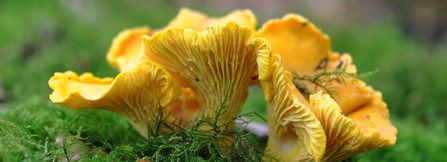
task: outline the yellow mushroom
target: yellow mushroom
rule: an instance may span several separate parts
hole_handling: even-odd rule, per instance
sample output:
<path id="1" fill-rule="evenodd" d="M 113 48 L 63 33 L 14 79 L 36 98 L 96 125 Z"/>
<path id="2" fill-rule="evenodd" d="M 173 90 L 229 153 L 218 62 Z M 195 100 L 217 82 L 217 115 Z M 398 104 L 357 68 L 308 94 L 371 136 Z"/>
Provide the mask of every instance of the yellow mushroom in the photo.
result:
<path id="1" fill-rule="evenodd" d="M 238 113 L 248 94 L 247 90 L 250 83 L 256 75 L 261 80 L 265 80 L 269 74 L 270 45 L 262 38 L 256 37 L 252 29 L 246 26 L 242 27 L 232 21 L 225 25 L 215 24 L 211 26 L 206 30 L 201 32 L 197 32 L 190 29 L 180 28 L 169 28 L 152 36 L 143 36 L 143 58 L 151 60 L 158 63 L 165 68 L 179 83 L 182 87 L 189 88 L 197 95 L 202 109 L 209 108 L 204 111 L 205 115 L 215 116 L 215 110 L 221 106 L 224 99 L 228 106 L 227 111 L 220 117 L 223 122 L 228 121 Z"/>
<path id="2" fill-rule="evenodd" d="M 391 124 L 389 120 L 389 114 L 385 104 L 382 100 L 380 92 L 375 91 L 369 86 L 362 81 L 355 77 L 349 77 L 337 78 L 331 75 L 330 87 L 334 88 L 335 93 L 334 97 L 335 101 L 328 96 L 322 97 L 319 95 L 311 95 L 310 99 L 311 105 L 307 107 L 316 115 L 326 133 L 327 139 L 326 153 L 319 157 L 314 157 L 316 161 L 320 160 L 325 161 L 342 160 L 360 153 L 376 148 L 393 146 L 395 142 L 397 131 Z M 277 53 L 283 58 L 284 69 L 290 71 L 296 72 L 299 76 L 319 74 L 324 71 L 334 71 L 345 67 L 346 73 L 356 74 L 356 68 L 352 63 L 352 59 L 348 54 L 340 55 L 330 50 L 330 39 L 311 23 L 306 19 L 299 15 L 290 14 L 279 20 L 270 20 L 258 31 L 258 35 L 268 40 L 272 45 L 272 53 Z M 261 82 L 261 86 L 266 94 L 266 101 L 270 96 L 274 96 L 277 92 L 273 93 L 269 85 Z M 312 82 L 304 82 L 312 94 L 324 89 L 320 87 L 315 88 L 316 84 Z M 300 155 L 297 155 L 298 160 L 293 161 L 313 161 L 308 158 L 304 158 Z M 269 140 L 276 141 L 278 140 L 275 134 L 270 134 Z M 271 148 L 276 142 L 269 142 L 266 148 Z M 374 115 L 374 120 L 368 120 L 366 116 L 373 117 Z M 343 132 L 336 132 L 343 128 Z M 298 112 L 296 116 L 302 116 Z M 333 121 L 336 117 L 338 121 Z M 289 131 L 294 130 L 289 127 Z M 315 155 L 311 151 L 309 154 Z M 305 103 L 304 99 L 300 100 Z M 288 157 L 284 159 L 292 159 Z"/>
<path id="3" fill-rule="evenodd" d="M 292 82 L 292 74 L 283 70 L 293 71 L 300 75 L 314 75 L 325 71 L 332 71 L 345 67 L 347 73 L 357 73 L 349 54 L 340 55 L 331 51 L 329 38 L 305 18 L 298 15 L 289 14 L 282 19 L 268 21 L 257 33 L 253 32 L 256 26 L 256 19 L 250 10 L 237 10 L 221 18 L 211 18 L 201 13 L 184 8 L 167 26 L 165 30 L 151 30 L 147 27 L 136 28 L 123 31 L 115 38 L 107 56 L 108 64 L 122 72 L 114 79 L 110 78 L 100 79 L 88 73 L 79 76 L 73 72 L 57 73 L 49 81 L 50 87 L 55 91 L 49 96 L 53 102 L 75 109 L 91 108 L 108 110 L 125 116 L 129 121 L 143 136 L 147 137 L 147 123 L 154 120 L 160 105 L 164 114 L 171 113 L 167 121 L 189 120 L 194 119 L 203 109 L 206 116 L 215 116 L 215 110 L 225 101 L 229 108 L 220 119 L 223 123 L 238 113 L 247 95 L 247 87 L 255 82 L 259 82 L 264 92 L 267 105 L 270 133 L 267 149 L 277 153 L 278 157 L 288 161 L 325 161 L 340 160 L 379 147 L 387 147 L 395 144 L 397 130 L 390 124 L 388 110 L 379 93 L 356 78 L 343 78 L 345 82 L 331 80 L 331 87 L 335 87 L 337 95 L 333 98 L 318 91 L 323 90 L 311 82 L 305 83 L 312 93 L 307 101 Z"/>
<path id="4" fill-rule="evenodd" d="M 129 121 L 144 137 L 148 138 L 147 123 L 154 120 L 154 118 L 158 113 L 159 106 L 163 107 L 162 109 L 165 116 L 173 109 L 167 106 L 180 95 L 181 88 L 176 85 L 175 81 L 167 71 L 158 64 L 148 60 L 143 60 L 134 69 L 120 73 L 114 80 L 109 78 L 103 79 L 96 78 L 88 73 L 84 74 L 79 77 L 76 73 L 70 71 L 63 73 L 56 73 L 49 81 L 49 85 L 55 91 L 49 96 L 53 102 L 73 109 L 82 110 L 87 108 L 108 110 L 116 113 L 125 116 Z M 170 116 L 167 121 L 180 120 Z M 161 128 L 163 132 L 167 128 Z"/>

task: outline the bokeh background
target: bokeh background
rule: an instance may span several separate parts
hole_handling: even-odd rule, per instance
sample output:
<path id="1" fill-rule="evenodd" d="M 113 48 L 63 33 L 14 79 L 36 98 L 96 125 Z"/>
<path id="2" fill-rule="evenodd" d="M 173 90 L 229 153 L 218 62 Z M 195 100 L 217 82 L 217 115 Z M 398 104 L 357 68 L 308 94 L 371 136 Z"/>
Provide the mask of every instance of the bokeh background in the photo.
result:
<path id="1" fill-rule="evenodd" d="M 383 97 L 389 108 L 392 123 L 398 130 L 396 146 L 376 149 L 357 156 L 351 160 L 360 161 L 447 161 L 447 6 L 447 1 L 398 0 L 382 1 L 363 0 L 355 1 L 336 0 L 332 1 L 315 0 L 311 1 L 274 0 L 236 0 L 216 1 L 194 0 L 190 1 L 176 0 L 157 1 L 135 0 L 122 1 L 118 0 L 45 0 L 39 1 L 17 0 L 0 0 L 0 108 L 2 112 L 1 118 L 12 122 L 37 143 L 51 145 L 58 133 L 65 131 L 72 131 L 84 137 L 90 137 L 87 141 L 101 146 L 101 140 L 107 140 L 116 145 L 121 145 L 127 142 L 136 142 L 138 135 L 122 117 L 107 112 L 86 110 L 81 113 L 51 103 L 47 96 L 52 92 L 47 83 L 54 72 L 74 71 L 78 73 L 90 72 L 99 77 L 114 77 L 119 73 L 107 65 L 105 57 L 112 40 L 123 29 L 146 25 L 154 29 L 163 27 L 175 16 L 181 7 L 188 7 L 216 17 L 222 16 L 238 8 L 252 10 L 258 19 L 258 29 L 268 19 L 279 18 L 288 13 L 298 13 L 306 17 L 331 38 L 333 51 L 351 54 L 359 73 L 363 73 L 378 70 L 378 72 L 368 78 L 367 83 L 383 93 Z M 256 111 L 265 116 L 265 104 L 259 87 L 253 87 L 242 112 Z M 0 148 L 1 153 L 11 153 L 15 150 Z M 26 148 L 19 148 L 15 151 L 26 151 Z M 1 141 L 0 146 L 9 144 Z"/>

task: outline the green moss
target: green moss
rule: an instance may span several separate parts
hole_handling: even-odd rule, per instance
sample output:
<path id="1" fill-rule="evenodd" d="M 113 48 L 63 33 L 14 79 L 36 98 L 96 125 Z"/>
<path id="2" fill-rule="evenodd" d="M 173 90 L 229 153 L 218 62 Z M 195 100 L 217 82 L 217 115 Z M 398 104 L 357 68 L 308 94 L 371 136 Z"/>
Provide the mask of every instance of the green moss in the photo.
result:
<path id="1" fill-rule="evenodd" d="M 31 161 L 35 160 L 37 161 L 45 159 L 46 155 L 43 153 L 35 152 L 35 150 L 43 150 L 45 147 L 38 142 L 37 142 L 31 137 L 34 135 L 29 134 L 22 128 L 18 126 L 11 122 L 3 120 L 0 120 L 0 161 L 24 161 L 22 160 Z"/>
<path id="2" fill-rule="evenodd" d="M 71 159 L 78 155 L 82 155 L 80 161 L 134 161 L 138 158 L 149 159 L 156 161 L 229 161 L 260 161 L 265 158 L 271 161 L 278 161 L 273 156 L 264 154 L 263 149 L 259 149 L 255 138 L 250 134 L 238 129 L 234 130 L 228 130 L 241 116 L 258 116 L 262 120 L 266 121 L 255 112 L 241 114 L 233 117 L 230 121 L 222 121 L 219 117 L 229 111 L 227 100 L 229 96 L 223 97 L 222 103 L 214 108 L 207 108 L 215 111 L 216 116 L 207 116 L 202 114 L 199 118 L 190 122 L 186 128 L 165 121 L 166 117 L 161 113 L 156 116 L 156 120 L 148 123 L 149 139 L 144 139 L 128 122 L 124 117 L 107 111 L 86 109 L 81 111 L 65 108 L 51 102 L 45 95 L 33 95 L 22 102 L 11 102 L 6 110 L 0 114 L 6 126 L 2 133 L 14 139 L 14 144 L 8 143 L 11 139 L 5 138 L 4 145 L 8 145 L 7 151 L 3 152 L 2 158 L 6 161 L 13 160 L 47 161 L 65 159 Z M 66 135 L 61 144 L 57 146 L 54 141 L 62 135 Z M 170 127 L 172 131 L 162 133 L 158 131 L 162 127 Z M 109 153 L 103 156 L 103 151 Z M 34 156 L 25 156 L 32 153 Z M 9 147 L 18 148 L 12 150 Z"/>
<path id="3" fill-rule="evenodd" d="M 213 108 L 205 108 L 214 112 L 212 117 L 202 113 L 195 119 L 191 121 L 187 121 L 186 127 L 176 124 L 183 121 L 166 122 L 167 117 L 163 116 L 161 105 L 158 112 L 159 112 L 154 121 L 148 122 L 148 139 L 143 145 L 139 147 L 140 152 L 137 152 L 137 154 L 152 161 L 240 161 L 262 161 L 264 157 L 270 161 L 280 161 L 272 155 L 266 154 L 256 146 L 256 141 L 249 137 L 251 134 L 237 129 L 233 130 L 231 129 L 235 124 L 237 119 L 241 120 L 243 116 L 257 116 L 265 120 L 255 112 L 247 113 L 231 117 L 229 121 L 225 121 L 221 120 L 221 116 L 230 111 L 228 108 L 231 103 L 227 103 L 230 96 L 224 96 L 220 104 Z M 159 132 L 161 127 L 169 128 L 172 131 L 164 132 Z"/>
<path id="4" fill-rule="evenodd" d="M 119 73 L 107 65 L 105 54 L 113 39 L 121 29 L 147 25 L 155 29 L 162 27 L 174 17 L 180 7 L 168 1 L 159 2 L 127 1 L 94 1 L 78 4 L 82 7 L 89 6 L 82 13 L 76 10 L 75 5 L 60 1 L 33 1 L 16 0 L 12 1 L 0 1 L 0 44 L 0 86 L 10 94 L 6 101 L 7 109 L 1 112 L 0 161 L 51 161 L 65 157 L 64 148 L 54 146 L 55 139 L 62 133 L 67 134 L 67 147 L 79 144 L 86 156 L 82 161 L 131 161 L 138 157 L 152 157 L 151 153 L 142 151 L 148 144 L 123 117 L 110 112 L 98 110 L 89 110 L 79 111 L 66 108 L 54 104 L 47 98 L 51 91 L 47 82 L 54 73 L 72 70 L 78 73 L 90 72 L 100 77 L 112 77 Z M 394 19 L 390 19 L 363 26 L 353 26 L 343 29 L 335 28 L 330 24 L 317 26 L 331 37 L 332 47 L 335 51 L 351 53 L 359 73 L 377 70 L 381 70 L 368 78 L 368 84 L 381 91 L 390 111 L 392 121 L 399 131 L 396 145 L 392 147 L 376 149 L 350 159 L 354 161 L 445 161 L 446 146 L 447 114 L 447 95 L 446 91 L 447 65 L 447 50 L 445 43 L 435 46 L 404 34 Z M 258 87 L 250 89 L 250 95 L 244 105 L 243 113 L 254 111 L 266 117 L 265 103 L 262 92 Z M 186 141 L 191 132 L 184 132 L 173 137 L 167 136 L 162 140 L 179 142 Z M 257 146 L 262 150 L 267 142 L 260 142 Z M 257 139 L 250 135 L 243 135 L 246 140 Z M 218 12 L 205 7 L 203 11 Z M 258 118 L 250 118 L 260 122 L 265 122 Z M 101 151 L 109 152 L 104 157 Z M 169 150 L 167 145 L 161 152 Z M 96 147 L 96 151 L 89 150 Z"/>

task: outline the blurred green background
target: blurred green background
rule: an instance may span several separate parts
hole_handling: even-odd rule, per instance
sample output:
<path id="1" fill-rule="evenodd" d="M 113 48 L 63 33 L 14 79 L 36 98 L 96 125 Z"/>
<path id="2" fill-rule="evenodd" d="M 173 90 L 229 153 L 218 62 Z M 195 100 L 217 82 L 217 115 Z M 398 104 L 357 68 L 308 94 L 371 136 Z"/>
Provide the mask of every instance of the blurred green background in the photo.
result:
<path id="1" fill-rule="evenodd" d="M 117 71 L 108 66 L 105 57 L 112 40 L 123 29 L 146 25 L 154 29 L 161 28 L 174 18 L 180 8 L 186 6 L 217 17 L 222 16 L 237 8 L 251 8 L 258 19 L 258 28 L 268 19 L 279 18 L 288 13 L 299 13 L 306 17 L 331 38 L 333 51 L 351 54 L 359 73 L 380 70 L 368 78 L 367 83 L 383 93 L 383 97 L 389 108 L 392 123 L 398 130 L 396 146 L 386 148 L 379 148 L 357 156 L 352 160 L 361 161 L 447 161 L 447 70 L 447 6 L 445 2 L 434 2 L 408 1 L 402 3 L 398 1 L 357 1 L 353 2 L 343 1 L 324 2 L 320 0 L 299 2 L 283 0 L 279 1 L 253 0 L 206 1 L 201 0 L 187 1 L 174 0 L 162 1 L 153 1 L 133 0 L 125 1 L 113 0 L 109 1 L 99 0 L 60 0 L 50 1 L 0 0 L 0 108 L 3 113 L 1 117 L 3 121 L 10 121 L 17 127 L 15 133 L 30 135 L 24 140 L 36 143 L 21 146 L 37 146 L 32 149 L 18 147 L 5 149 L 12 144 L 7 141 L 0 142 L 0 155 L 3 160 L 10 158 L 8 153 L 27 152 L 42 152 L 26 156 L 29 161 L 43 159 L 45 148 L 57 150 L 53 143 L 59 133 L 68 131 L 83 137 L 89 137 L 88 141 L 101 146 L 101 140 L 106 140 L 117 146 L 140 141 L 139 136 L 123 117 L 105 111 L 76 111 L 52 104 L 47 97 L 52 92 L 47 83 L 50 77 L 56 72 L 74 71 L 78 73 L 90 72 L 99 77 L 112 77 L 118 75 Z M 251 93 L 242 112 L 257 111 L 265 116 L 264 103 L 260 89 L 255 87 L 250 89 Z M 0 133 L 3 141 L 7 135 L 5 123 Z"/>

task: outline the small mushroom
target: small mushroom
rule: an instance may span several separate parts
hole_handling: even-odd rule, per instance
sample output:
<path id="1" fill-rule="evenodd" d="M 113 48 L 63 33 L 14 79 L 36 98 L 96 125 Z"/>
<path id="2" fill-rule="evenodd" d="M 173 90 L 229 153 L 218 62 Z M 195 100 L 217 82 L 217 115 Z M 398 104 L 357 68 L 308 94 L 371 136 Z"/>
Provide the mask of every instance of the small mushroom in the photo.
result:
<path id="1" fill-rule="evenodd" d="M 326 147 L 326 136 L 320 123 L 310 109 L 310 105 L 304 98 L 296 88 L 292 82 L 292 77 L 290 73 L 283 71 L 283 66 L 281 57 L 275 53 L 271 59 L 273 72 L 269 79 L 260 82 L 264 91 L 268 91 L 273 93 L 266 93 L 267 105 L 268 124 L 270 129 L 266 151 L 277 154 L 275 155 L 285 161 L 319 161 L 324 156 Z"/>
<path id="2" fill-rule="evenodd" d="M 215 116 L 215 110 L 222 105 L 228 106 L 226 111 L 221 117 L 222 122 L 226 122 L 240 111 L 242 105 L 246 98 L 248 93 L 247 89 L 252 80 L 252 76 L 259 75 L 259 80 L 264 80 L 268 78 L 269 73 L 270 45 L 262 38 L 256 37 L 252 29 L 246 26 L 242 27 L 234 22 L 230 22 L 225 25 L 215 24 L 211 26 L 214 30 L 206 30 L 201 32 L 197 32 L 190 29 L 180 28 L 169 28 L 152 36 L 143 36 L 143 49 L 142 54 L 144 59 L 148 59 L 158 63 L 165 68 L 179 83 L 183 87 L 189 87 L 198 97 L 199 103 L 204 111 L 205 115 Z"/>
<path id="3" fill-rule="evenodd" d="M 172 110 L 167 105 L 179 97 L 181 88 L 175 85 L 175 81 L 167 71 L 158 64 L 148 60 L 143 60 L 134 69 L 120 73 L 114 80 L 109 78 L 101 79 L 94 77 L 89 73 L 79 76 L 75 73 L 70 71 L 63 73 L 56 73 L 49 81 L 49 85 L 55 91 L 49 96 L 53 102 L 73 109 L 82 110 L 87 108 L 108 110 L 125 116 L 129 121 L 144 137 L 148 138 L 146 122 L 153 121 L 159 109 L 159 106 L 163 107 L 163 113 L 167 115 Z M 175 121 L 174 117 L 170 116 L 167 121 Z"/>

